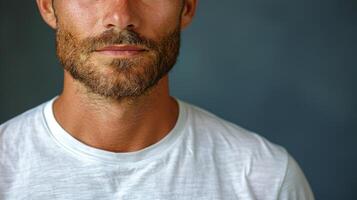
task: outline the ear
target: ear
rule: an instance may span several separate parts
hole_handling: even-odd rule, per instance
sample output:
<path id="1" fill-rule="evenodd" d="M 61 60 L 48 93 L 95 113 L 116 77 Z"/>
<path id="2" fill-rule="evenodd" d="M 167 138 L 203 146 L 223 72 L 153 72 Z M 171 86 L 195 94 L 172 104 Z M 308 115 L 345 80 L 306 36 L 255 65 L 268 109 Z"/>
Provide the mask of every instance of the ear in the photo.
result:
<path id="1" fill-rule="evenodd" d="M 55 11 L 53 3 L 53 0 L 36 0 L 38 8 L 43 19 L 51 28 L 56 29 L 57 27 L 57 20 Z"/>
<path id="2" fill-rule="evenodd" d="M 196 11 L 197 4 L 198 0 L 184 0 L 183 5 L 184 3 L 181 15 L 181 29 L 183 29 L 185 28 L 191 23 Z"/>

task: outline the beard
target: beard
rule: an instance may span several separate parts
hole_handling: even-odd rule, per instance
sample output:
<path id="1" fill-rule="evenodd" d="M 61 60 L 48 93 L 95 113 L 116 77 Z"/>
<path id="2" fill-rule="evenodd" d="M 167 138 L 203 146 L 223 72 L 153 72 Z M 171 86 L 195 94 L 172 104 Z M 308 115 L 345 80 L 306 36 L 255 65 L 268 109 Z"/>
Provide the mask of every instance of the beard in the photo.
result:
<path id="1" fill-rule="evenodd" d="M 149 92 L 164 76 L 168 74 L 175 64 L 179 53 L 180 43 L 180 29 L 178 25 L 175 30 L 156 41 L 142 37 L 137 33 L 131 30 L 124 30 L 119 32 L 112 29 L 106 31 L 98 36 L 81 39 L 76 38 L 70 31 L 64 29 L 58 28 L 56 32 L 56 44 L 57 56 L 64 69 L 76 80 L 86 87 L 87 92 L 106 98 L 118 100 L 125 98 L 139 97 Z M 135 45 L 147 50 L 133 57 L 126 58 L 100 57 L 95 51 L 106 46 L 117 45 Z"/>

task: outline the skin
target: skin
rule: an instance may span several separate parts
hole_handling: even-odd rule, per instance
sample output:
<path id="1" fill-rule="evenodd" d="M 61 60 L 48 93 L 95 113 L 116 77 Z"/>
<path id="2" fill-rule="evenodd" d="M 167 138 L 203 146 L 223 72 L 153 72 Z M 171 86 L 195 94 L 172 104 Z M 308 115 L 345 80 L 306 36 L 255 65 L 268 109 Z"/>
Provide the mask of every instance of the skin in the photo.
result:
<path id="1" fill-rule="evenodd" d="M 74 79 L 66 70 L 64 76 L 64 85 L 62 93 L 53 105 L 55 118 L 62 127 L 75 138 L 89 146 L 113 152 L 128 152 L 137 151 L 156 143 L 168 134 L 175 125 L 178 117 L 178 103 L 169 95 L 169 84 L 168 75 L 164 76 L 147 94 L 132 98 L 115 99 L 105 98 L 101 96 L 87 91 L 84 85 Z M 65 27 L 79 38 L 83 38 L 98 35 L 109 29 L 123 30 L 129 27 L 144 37 L 154 40 L 158 40 L 179 26 L 181 30 L 190 24 L 195 13 L 197 1 L 192 0 L 67 0 L 37 0 L 39 10 L 45 22 L 52 28 Z M 94 57 L 98 62 L 111 58 Z"/>

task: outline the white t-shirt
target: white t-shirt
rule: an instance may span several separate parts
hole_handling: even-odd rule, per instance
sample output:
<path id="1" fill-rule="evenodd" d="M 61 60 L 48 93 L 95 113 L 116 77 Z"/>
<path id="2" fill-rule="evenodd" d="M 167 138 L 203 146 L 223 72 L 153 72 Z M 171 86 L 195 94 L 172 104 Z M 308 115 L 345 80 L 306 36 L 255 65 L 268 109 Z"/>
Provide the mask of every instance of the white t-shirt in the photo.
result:
<path id="1" fill-rule="evenodd" d="M 199 108 L 179 100 L 179 116 L 175 127 L 159 142 L 139 151 L 126 153 L 113 153 L 88 146 L 75 139 L 60 126 L 54 117 L 52 109 L 53 99 L 11 120 L 0 126 L 0 200 L 20 200 L 24 199 L 43 200 L 191 200 L 229 200 L 233 199 L 246 200 L 314 200 L 313 194 L 305 177 L 297 164 L 284 148 L 271 143 L 257 134 L 252 133 Z"/>

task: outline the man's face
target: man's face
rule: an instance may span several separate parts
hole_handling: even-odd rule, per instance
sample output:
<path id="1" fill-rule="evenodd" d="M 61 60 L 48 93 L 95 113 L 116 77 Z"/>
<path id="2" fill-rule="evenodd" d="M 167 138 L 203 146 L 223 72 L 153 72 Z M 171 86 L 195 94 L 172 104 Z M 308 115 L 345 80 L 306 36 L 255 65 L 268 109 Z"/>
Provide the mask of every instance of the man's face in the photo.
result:
<path id="1" fill-rule="evenodd" d="M 57 24 L 56 31 L 57 55 L 65 70 L 69 72 L 73 78 L 85 85 L 88 91 L 109 98 L 120 99 L 124 97 L 133 97 L 142 95 L 168 73 L 175 63 L 179 51 L 181 24 L 182 0 L 54 0 Z"/>

